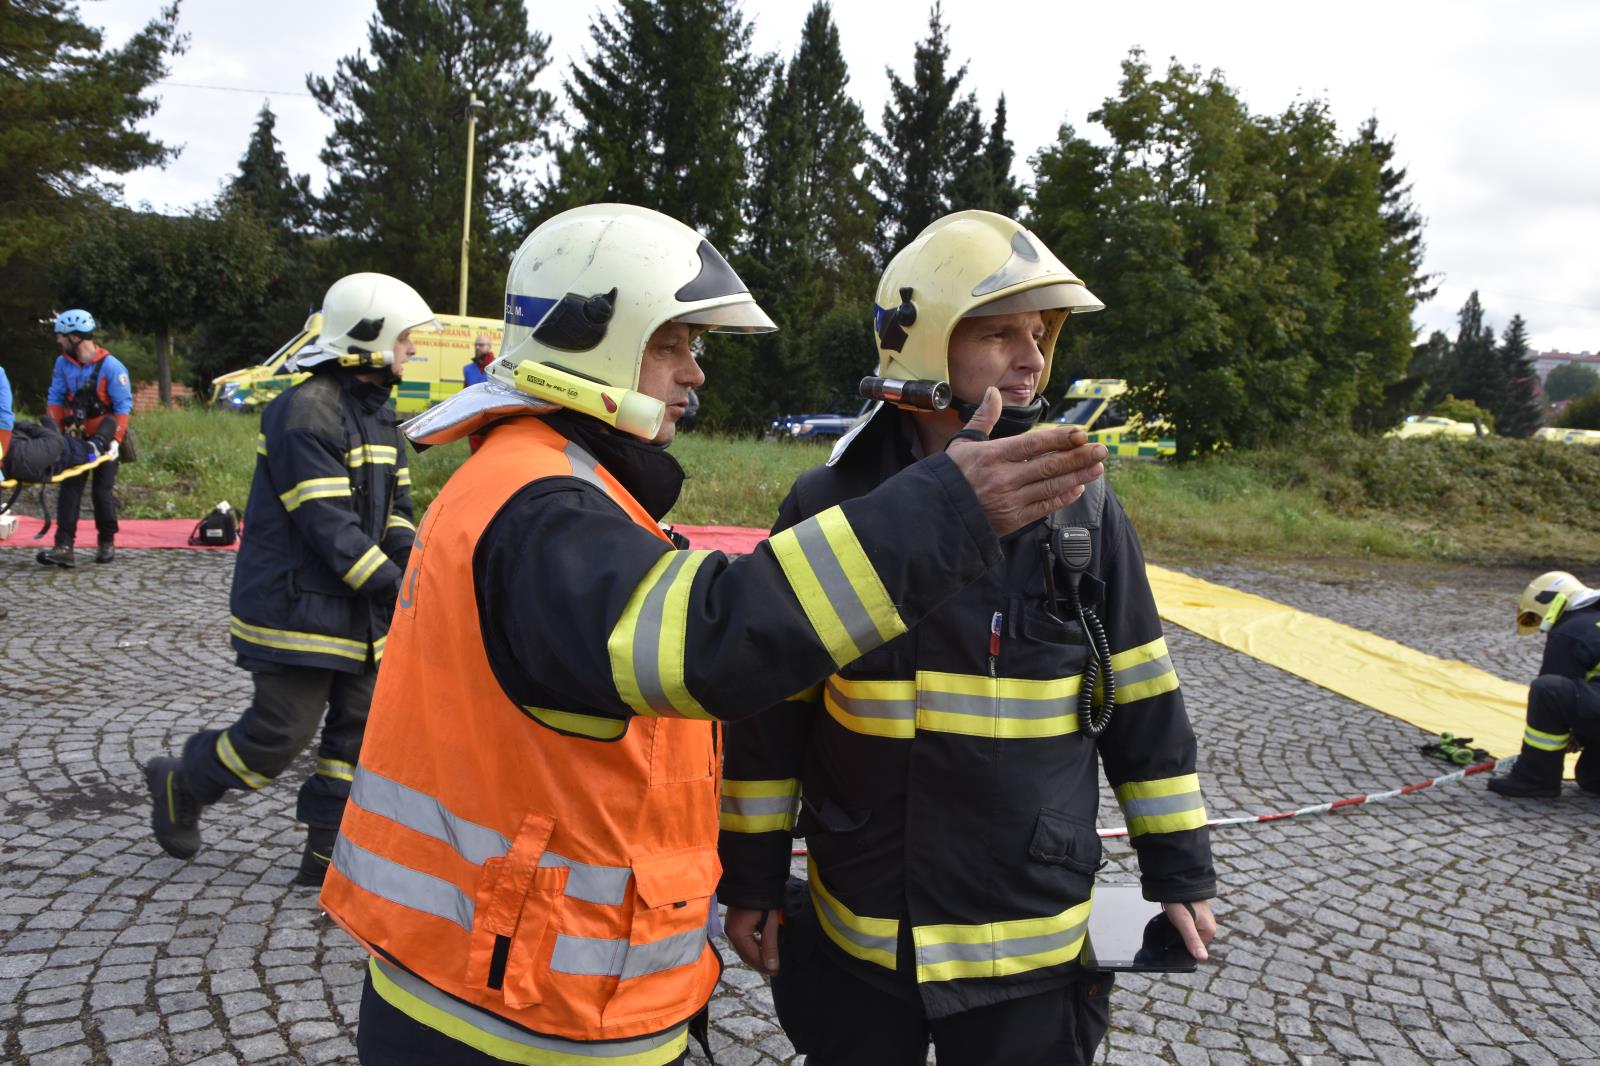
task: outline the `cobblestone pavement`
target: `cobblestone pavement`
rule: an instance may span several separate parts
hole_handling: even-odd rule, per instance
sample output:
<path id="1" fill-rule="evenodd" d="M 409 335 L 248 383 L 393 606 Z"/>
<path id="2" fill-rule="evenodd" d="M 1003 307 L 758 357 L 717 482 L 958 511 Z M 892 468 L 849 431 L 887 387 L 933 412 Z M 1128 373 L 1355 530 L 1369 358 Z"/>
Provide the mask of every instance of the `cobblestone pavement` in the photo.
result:
<path id="1" fill-rule="evenodd" d="M 230 721 L 248 697 L 247 675 L 232 666 L 224 635 L 231 554 L 125 551 L 113 566 L 46 572 L 31 561 L 32 548 L 0 548 L 0 584 L 11 612 L 0 639 L 0 1061 L 42 1066 L 90 1063 L 317 1063 L 350 1061 L 361 956 L 319 912 L 310 891 L 289 885 L 302 839 L 292 817 L 295 768 L 279 786 L 232 798 L 207 814 L 207 848 L 189 864 L 166 857 L 149 838 L 140 764 L 200 726 Z M 1218 831 L 1215 843 L 1224 890 L 1216 961 L 1192 976 L 1122 980 L 1102 1061 L 1119 1064 L 1339 1063 L 1600 1063 L 1600 859 L 1594 846 L 1600 800 L 1568 789 L 1559 802 L 1508 801 L 1486 794 L 1480 778 L 1389 805 L 1290 823 Z M 1418 780 L 1443 769 L 1417 754 L 1421 732 L 1177 629 L 1169 637 L 1201 741 L 1201 766 L 1211 813 L 1224 816 L 1279 809 Z M 1538 643 L 1511 638 L 1509 604 L 1527 575 L 1507 571 L 1290 568 L 1269 571 L 1215 565 L 1194 571 L 1522 681 L 1537 667 Z M 761 979 L 733 965 L 712 1007 L 718 1061 L 735 1066 L 792 1061 Z M 1128 848 L 1113 841 L 1107 878 L 1134 878 Z"/>

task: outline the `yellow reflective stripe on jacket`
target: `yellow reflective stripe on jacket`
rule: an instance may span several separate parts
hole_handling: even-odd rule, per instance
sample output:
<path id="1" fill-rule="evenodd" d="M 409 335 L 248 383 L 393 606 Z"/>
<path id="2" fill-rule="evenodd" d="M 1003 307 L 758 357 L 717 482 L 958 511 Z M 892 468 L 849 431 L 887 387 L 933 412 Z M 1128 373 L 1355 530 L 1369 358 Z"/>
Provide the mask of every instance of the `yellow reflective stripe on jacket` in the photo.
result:
<path id="1" fill-rule="evenodd" d="M 496 1060 L 530 1066 L 663 1066 L 676 1060 L 688 1047 L 688 1022 L 654 1035 L 623 1040 L 583 1042 L 538 1035 L 444 994 L 412 974 L 374 958 L 369 959 L 369 972 L 375 992 L 411 1019 Z"/>
<path id="2" fill-rule="evenodd" d="M 347 497 L 352 495 L 351 486 L 348 478 L 343 476 L 308 479 L 299 483 L 279 497 L 287 511 L 292 512 L 304 503 L 313 500 L 326 498 Z"/>
<path id="3" fill-rule="evenodd" d="M 250 643 L 281 650 L 331 655 L 364 663 L 368 656 L 368 645 L 364 642 L 322 634 L 274 629 L 245 623 L 236 616 L 230 616 L 230 635 Z M 373 645 L 374 650 L 380 649 L 382 643 L 382 638 Z"/>
<path id="4" fill-rule="evenodd" d="M 721 830 L 748 833 L 792 830 L 796 822 L 796 808 L 800 793 L 799 779 L 767 780 L 738 780 L 725 778 L 723 782 L 719 821 Z"/>
<path id="5" fill-rule="evenodd" d="M 688 690 L 685 677 L 689 598 L 695 573 L 712 553 L 708 551 L 671 551 L 664 553 L 636 587 L 607 641 L 615 686 L 624 702 L 637 714 L 708 719 L 712 717 Z"/>
<path id="6" fill-rule="evenodd" d="M 1091 903 L 1086 901 L 1053 916 L 974 925 L 955 924 L 918 926 L 911 930 L 917 959 L 917 981 L 928 982 L 968 978 L 997 978 L 1064 964 L 1079 956 L 1085 938 Z"/>
<path id="7" fill-rule="evenodd" d="M 258 789 L 270 783 L 272 779 L 250 769 L 238 754 L 226 729 L 219 733 L 215 748 L 217 756 L 222 765 L 236 776 L 250 789 Z"/>
<path id="8" fill-rule="evenodd" d="M 994 738 L 1034 738 L 1064 735 L 1079 730 L 1074 700 L 1081 686 L 1081 675 L 1051 680 L 1020 679 L 921 671 L 917 672 L 917 727 L 924 730 Z"/>
<path id="9" fill-rule="evenodd" d="M 1116 680 L 1116 705 L 1122 705 L 1151 697 L 1180 688 L 1178 678 L 1172 663 L 1164 638 L 1159 638 L 1147 644 L 1112 655 L 1111 664 Z"/>
<path id="10" fill-rule="evenodd" d="M 827 679 L 823 706 L 836 722 L 855 733 L 909 740 L 918 730 L 995 738 L 1041 738 L 1075 733 L 1079 728 L 1075 702 L 1081 683 L 1081 676 L 1044 680 L 1024 679 L 919 671 L 914 680 L 855 680 L 836 675 Z"/>
<path id="11" fill-rule="evenodd" d="M 397 486 L 410 486 L 412 482 L 410 471 L 408 466 L 401 466 L 396 476 L 396 482 Z"/>
<path id="12" fill-rule="evenodd" d="M 356 468 L 367 463 L 393 465 L 398 462 L 398 452 L 396 446 L 386 445 L 363 444 L 346 452 L 347 467 Z"/>
<path id="13" fill-rule="evenodd" d="M 838 901 L 823 885 L 813 860 L 808 857 L 807 863 L 812 902 L 822 930 L 840 949 L 857 958 L 895 971 L 899 924 L 897 919 L 859 917 Z"/>
<path id="14" fill-rule="evenodd" d="M 367 550 L 350 568 L 343 576 L 342 580 L 353 589 L 359 590 L 382 566 L 388 558 L 379 546 L 374 545 Z"/>
<path id="15" fill-rule="evenodd" d="M 256 441 L 256 454 L 264 456 L 268 455 L 267 442 L 264 434 L 258 433 Z"/>
<path id="16" fill-rule="evenodd" d="M 389 516 L 386 522 L 385 530 L 402 529 L 413 532 L 417 529 L 411 521 L 401 514 L 395 513 Z"/>
<path id="17" fill-rule="evenodd" d="M 839 506 L 835 506 L 770 538 L 768 543 L 819 639 L 839 666 L 859 658 L 863 653 L 906 632 L 906 626 Z"/>
<path id="18" fill-rule="evenodd" d="M 339 780 L 354 781 L 355 765 L 352 763 L 319 756 L 316 760 L 314 774 Z"/>
<path id="19" fill-rule="evenodd" d="M 559 732 L 579 735 L 593 739 L 606 741 L 615 740 L 624 735 L 628 724 L 626 720 L 560 710 L 523 706 L 522 710 L 535 720 Z"/>
<path id="20" fill-rule="evenodd" d="M 1198 775 L 1192 773 L 1169 778 L 1124 783 L 1115 788 L 1115 794 L 1126 818 L 1130 836 L 1137 836 L 1147 833 L 1178 832 L 1203 827 L 1207 821 Z"/>
<path id="21" fill-rule="evenodd" d="M 1564 752 L 1569 744 L 1571 736 L 1570 732 L 1562 734 L 1547 733 L 1527 726 L 1525 730 L 1524 743 L 1533 748 L 1544 751 Z"/>

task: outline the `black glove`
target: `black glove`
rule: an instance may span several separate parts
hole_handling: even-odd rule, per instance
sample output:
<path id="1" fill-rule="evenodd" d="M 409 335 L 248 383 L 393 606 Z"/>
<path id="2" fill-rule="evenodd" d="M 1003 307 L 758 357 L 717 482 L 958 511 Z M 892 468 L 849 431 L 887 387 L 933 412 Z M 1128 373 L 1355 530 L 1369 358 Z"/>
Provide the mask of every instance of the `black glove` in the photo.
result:
<path id="1" fill-rule="evenodd" d="M 92 437 L 91 441 L 99 455 L 107 452 L 115 438 L 118 427 L 113 417 L 106 416 L 102 421 Z"/>

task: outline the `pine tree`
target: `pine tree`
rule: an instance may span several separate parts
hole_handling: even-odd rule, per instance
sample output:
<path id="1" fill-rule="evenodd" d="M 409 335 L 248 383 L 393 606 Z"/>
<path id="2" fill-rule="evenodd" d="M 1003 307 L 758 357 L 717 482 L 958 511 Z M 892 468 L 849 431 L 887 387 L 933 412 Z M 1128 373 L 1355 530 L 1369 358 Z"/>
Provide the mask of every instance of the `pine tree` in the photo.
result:
<path id="1" fill-rule="evenodd" d="M 1458 313 L 1458 331 L 1453 347 L 1454 374 L 1449 392 L 1458 398 L 1470 400 L 1499 415 L 1498 401 L 1505 384 L 1496 350 L 1494 330 L 1485 323 L 1482 305 L 1477 291 L 1473 290 Z"/>
<path id="2" fill-rule="evenodd" d="M 984 133 L 975 94 L 958 95 L 967 71 L 965 64 L 950 73 L 950 48 L 940 2 L 930 12 L 928 37 L 915 45 L 912 81 L 908 85 L 889 67 L 889 99 L 883 111 L 883 133 L 872 137 L 874 152 L 869 168 L 879 201 L 876 242 L 880 264 L 884 263 L 931 222 L 950 212 L 963 183 L 971 184 L 973 163 L 984 156 Z"/>
<path id="3" fill-rule="evenodd" d="M 570 71 L 564 87 L 577 117 L 568 141 L 556 153 L 557 172 L 543 191 L 543 213 L 598 200 L 617 200 L 657 209 L 699 230 L 727 254 L 736 243 L 742 227 L 740 207 L 745 195 L 747 130 L 754 130 L 771 61 L 750 51 L 751 31 L 735 0 L 620 0 L 613 14 L 599 13 L 591 20 L 592 52 Z"/>
<path id="4" fill-rule="evenodd" d="M 283 237 L 308 230 L 312 226 L 314 210 L 309 175 L 292 175 L 274 131 L 276 119 L 269 103 L 263 103 L 254 132 L 239 165 L 239 171 L 228 187 L 233 194 L 249 201 L 265 222 Z"/>
<path id="5" fill-rule="evenodd" d="M 530 212 L 523 175 L 546 138 L 554 108 L 552 95 L 534 84 L 547 63 L 548 36 L 531 30 L 523 0 L 380 0 L 368 30 L 368 50 L 340 59 L 332 79 L 308 76 L 308 88 L 335 125 L 320 156 L 332 174 L 321 204 L 323 225 L 354 243 L 362 266 L 378 265 L 414 285 L 434 308 L 454 310 L 457 303 L 469 95 L 474 92 L 485 107 L 476 127 L 470 277 L 472 308 L 498 318 L 506 261 L 525 233 Z"/>
<path id="6" fill-rule="evenodd" d="M 1527 340 L 1526 324 L 1520 314 L 1515 314 L 1505 330 L 1495 353 L 1503 386 L 1500 391 L 1498 402 L 1494 407 L 1500 431 L 1504 436 L 1530 437 L 1544 422 L 1538 379 Z"/>
<path id="7" fill-rule="evenodd" d="M 1015 217 L 1023 204 L 1024 196 L 1011 173 L 1014 160 L 1014 147 L 1006 133 L 1007 113 L 1004 94 L 998 100 L 994 118 L 983 141 L 983 151 L 972 157 L 965 171 L 959 175 L 952 188 L 951 200 L 953 209 L 981 209 Z M 971 121 L 976 123 L 979 115 L 974 111 Z M 973 135 L 970 129 L 966 140 L 971 141 Z"/>
<path id="8" fill-rule="evenodd" d="M 1422 271 L 1425 248 L 1422 235 L 1424 220 L 1412 201 L 1407 169 L 1394 167 L 1395 145 L 1393 138 L 1379 137 L 1377 119 L 1373 115 L 1358 130 L 1358 142 L 1380 167 L 1379 187 L 1382 198 L 1382 214 L 1389 239 L 1389 253 L 1406 277 L 1414 304 L 1430 300 L 1437 292 L 1436 276 Z"/>
<path id="9" fill-rule="evenodd" d="M 0 16 L 0 233 L 0 351 L 16 353 L 52 347 L 36 324 L 62 305 L 50 287 L 51 261 L 83 253 L 65 239 L 72 220 L 121 191 L 103 175 L 123 174 L 147 166 L 163 166 L 178 152 L 138 128 L 160 104 L 143 93 L 167 73 L 168 59 L 186 45 L 177 27 L 177 4 L 168 6 L 119 48 L 108 48 L 100 30 L 81 22 L 76 4 L 63 0 L 8 0 Z M 51 370 L 49 358 L 11 359 L 7 370 L 19 395 L 41 392 Z"/>
<path id="10" fill-rule="evenodd" d="M 763 110 L 760 136 L 753 148 L 748 237 L 737 262 L 741 275 L 781 329 L 746 345 L 761 373 L 751 375 L 751 405 L 763 421 L 781 411 L 834 406 L 853 398 L 856 381 L 871 368 L 872 348 L 857 354 L 851 373 L 836 377 L 817 351 L 819 322 L 834 307 L 848 308 L 864 322 L 869 319 L 873 280 L 870 246 L 875 205 L 864 176 L 866 129 L 861 109 L 847 94 L 848 73 L 828 4 L 819 0 L 808 14 L 798 50 L 789 65 L 776 65 Z M 714 383 L 708 399 L 723 388 Z"/>

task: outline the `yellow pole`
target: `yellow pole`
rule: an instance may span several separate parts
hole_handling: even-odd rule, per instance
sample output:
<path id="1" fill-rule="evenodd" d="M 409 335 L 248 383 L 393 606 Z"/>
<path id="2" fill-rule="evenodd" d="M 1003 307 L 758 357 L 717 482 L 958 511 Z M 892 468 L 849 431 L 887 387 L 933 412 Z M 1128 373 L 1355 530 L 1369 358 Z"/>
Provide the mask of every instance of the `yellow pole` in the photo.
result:
<path id="1" fill-rule="evenodd" d="M 472 91 L 470 95 L 468 119 L 463 229 L 461 244 L 459 295 L 459 314 L 464 317 L 467 313 L 468 275 L 473 168 L 475 141 L 475 127 L 477 111 L 483 106 Z"/>

